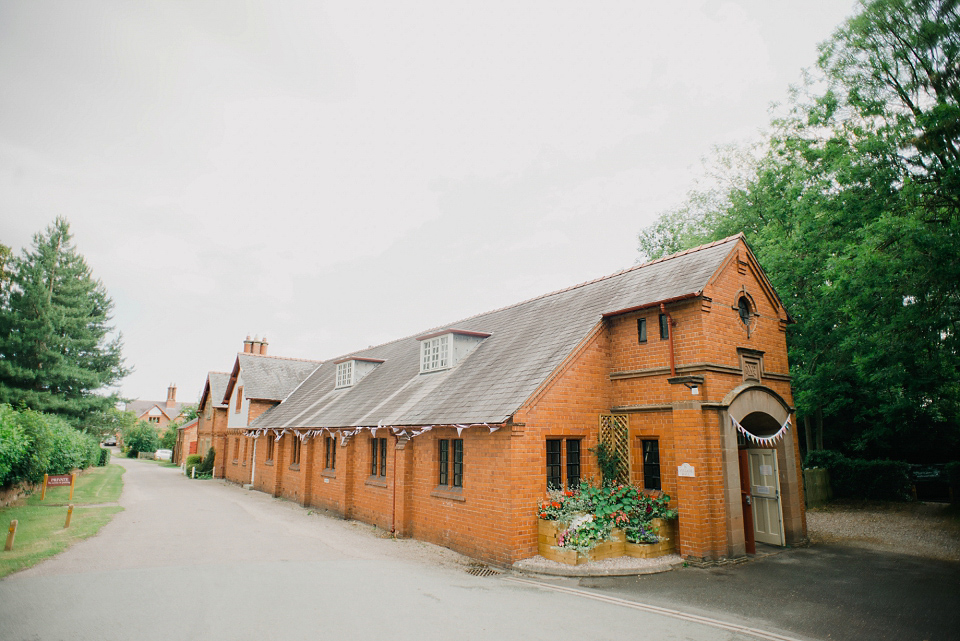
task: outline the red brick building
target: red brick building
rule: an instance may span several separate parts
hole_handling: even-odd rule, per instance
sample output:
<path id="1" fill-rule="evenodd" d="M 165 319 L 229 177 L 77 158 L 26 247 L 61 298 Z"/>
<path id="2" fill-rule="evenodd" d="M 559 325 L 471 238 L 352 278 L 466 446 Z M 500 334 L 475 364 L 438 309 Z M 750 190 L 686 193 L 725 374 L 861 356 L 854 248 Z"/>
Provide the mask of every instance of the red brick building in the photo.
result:
<path id="1" fill-rule="evenodd" d="M 213 471 L 213 478 L 224 478 L 223 456 L 218 456 L 226 444 L 227 407 L 223 399 L 230 375 L 224 372 L 210 371 L 208 375 L 202 392 L 198 408 L 196 434 L 197 447 L 195 452 L 205 457 L 212 446 L 215 452 L 215 463 Z"/>
<path id="2" fill-rule="evenodd" d="M 197 454 L 198 450 L 197 444 L 198 440 L 198 417 L 178 427 L 177 428 L 177 437 L 172 456 L 172 461 L 181 465 L 185 463 L 188 456 L 193 454 Z"/>
<path id="3" fill-rule="evenodd" d="M 168 388 L 168 393 L 165 401 L 134 400 L 124 404 L 124 411 L 133 413 L 138 420 L 146 422 L 157 430 L 161 435 L 170 423 L 178 419 L 191 404 L 176 401 L 177 387 L 172 383 Z"/>
<path id="4" fill-rule="evenodd" d="M 780 546 L 806 538 L 799 455 L 791 424 L 793 413 L 785 335 L 789 316 L 741 235 L 602 278 L 322 363 L 278 405 L 249 403 L 245 425 L 231 424 L 227 476 L 254 488 L 453 549 L 490 562 L 508 564 L 537 554 L 536 504 L 550 485 L 566 485 L 599 475 L 592 450 L 602 439 L 621 453 L 622 474 L 641 487 L 667 491 L 679 511 L 679 551 L 688 558 L 709 559 L 743 556 L 752 536 Z"/>

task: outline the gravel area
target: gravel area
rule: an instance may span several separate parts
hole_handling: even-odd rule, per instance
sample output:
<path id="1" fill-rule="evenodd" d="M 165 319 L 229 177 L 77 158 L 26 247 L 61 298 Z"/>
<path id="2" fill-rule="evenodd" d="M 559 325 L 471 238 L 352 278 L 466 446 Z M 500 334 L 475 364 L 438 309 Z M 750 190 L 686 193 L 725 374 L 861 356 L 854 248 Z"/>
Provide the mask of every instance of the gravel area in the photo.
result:
<path id="1" fill-rule="evenodd" d="M 808 533 L 811 543 L 838 543 L 860 547 L 889 550 L 920 557 L 956 561 L 960 560 L 960 511 L 950 505 L 934 503 L 846 503 L 836 502 L 826 507 L 807 510 Z"/>

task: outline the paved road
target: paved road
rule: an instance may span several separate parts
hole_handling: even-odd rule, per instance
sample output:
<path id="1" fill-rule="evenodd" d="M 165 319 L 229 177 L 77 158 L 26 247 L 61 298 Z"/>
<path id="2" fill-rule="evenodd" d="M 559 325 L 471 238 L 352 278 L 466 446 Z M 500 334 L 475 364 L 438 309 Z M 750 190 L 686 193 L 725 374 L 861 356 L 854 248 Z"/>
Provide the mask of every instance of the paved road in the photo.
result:
<path id="1" fill-rule="evenodd" d="M 296 505 L 218 481 L 190 481 L 173 469 L 138 460 L 114 459 L 128 469 L 120 502 L 126 509 L 98 534 L 51 560 L 0 581 L 0 637 L 3 641 L 77 639 L 219 639 L 264 641 L 270 639 L 545 639 L 613 639 L 702 640 L 758 638 L 712 624 L 651 612 L 607 598 L 591 598 L 514 581 L 508 577 L 477 577 L 466 573 L 465 559 L 444 549 L 414 541 L 378 538 L 369 527 L 309 513 Z"/>
<path id="2" fill-rule="evenodd" d="M 646 639 L 667 640 L 810 639 L 948 639 L 957 627 L 958 566 L 831 548 L 795 550 L 740 566 L 708 570 L 691 569 L 639 578 L 535 581 L 515 576 L 475 577 L 466 572 L 468 560 L 445 549 L 414 541 L 379 538 L 371 527 L 312 514 L 297 505 L 218 481 L 193 481 L 148 462 L 118 459 L 127 469 L 121 504 L 126 508 L 99 535 L 38 566 L 0 581 L 0 640 L 111 639 L 405 639 Z"/>

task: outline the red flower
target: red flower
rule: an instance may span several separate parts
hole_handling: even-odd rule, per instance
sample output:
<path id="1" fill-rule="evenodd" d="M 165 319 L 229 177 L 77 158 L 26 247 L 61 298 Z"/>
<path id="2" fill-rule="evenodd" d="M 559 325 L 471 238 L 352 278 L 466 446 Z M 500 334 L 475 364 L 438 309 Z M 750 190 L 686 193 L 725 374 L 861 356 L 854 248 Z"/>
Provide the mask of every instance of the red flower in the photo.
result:
<path id="1" fill-rule="evenodd" d="M 652 507 L 648 505 L 646 508 L 646 513 L 648 513 L 648 514 L 652 512 Z"/>
<path id="2" fill-rule="evenodd" d="M 564 491 L 564 496 L 571 497 L 575 494 L 571 491 L 567 490 L 568 491 Z"/>
<path id="3" fill-rule="evenodd" d="M 544 512 L 543 511 L 540 515 L 541 520 L 542 519 L 546 519 L 547 518 L 547 514 Z"/>
<path id="4" fill-rule="evenodd" d="M 561 504 L 557 502 L 553 502 L 552 501 L 551 506 L 555 508 L 560 508 L 561 506 Z"/>

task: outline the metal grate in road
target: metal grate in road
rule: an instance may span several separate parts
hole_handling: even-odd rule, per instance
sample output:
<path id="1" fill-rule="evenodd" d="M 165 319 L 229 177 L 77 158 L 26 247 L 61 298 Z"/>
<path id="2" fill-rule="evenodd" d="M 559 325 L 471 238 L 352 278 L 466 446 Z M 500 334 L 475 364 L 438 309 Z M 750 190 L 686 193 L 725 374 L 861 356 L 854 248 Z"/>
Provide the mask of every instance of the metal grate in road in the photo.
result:
<path id="1" fill-rule="evenodd" d="M 467 568 L 466 572 L 474 576 L 481 577 L 498 576 L 503 573 L 499 570 L 495 569 L 483 564 L 472 564 Z"/>

